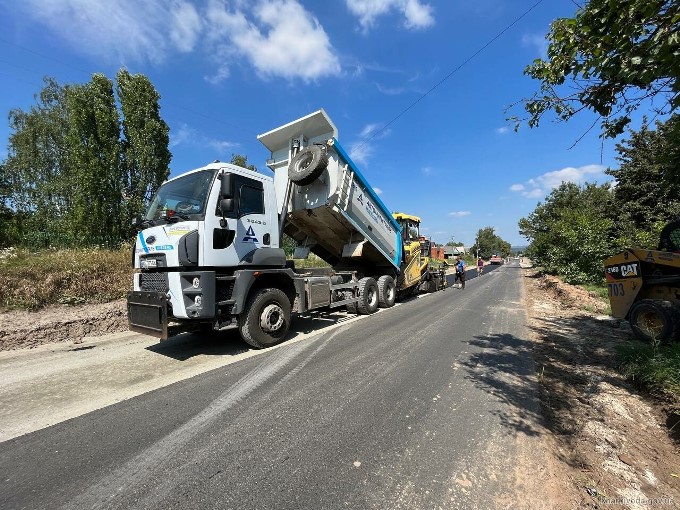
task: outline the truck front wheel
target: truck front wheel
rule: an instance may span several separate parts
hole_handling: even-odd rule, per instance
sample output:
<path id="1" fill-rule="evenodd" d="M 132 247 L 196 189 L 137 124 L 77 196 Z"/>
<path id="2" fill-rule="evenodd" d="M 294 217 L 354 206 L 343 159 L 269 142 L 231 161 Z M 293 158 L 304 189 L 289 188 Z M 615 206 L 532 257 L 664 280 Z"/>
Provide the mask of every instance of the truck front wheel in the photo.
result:
<path id="1" fill-rule="evenodd" d="M 284 340 L 289 328 L 291 320 L 291 304 L 285 293 L 279 289 L 267 288 L 258 291 L 248 299 L 245 312 L 239 316 L 239 329 L 242 339 L 252 346 L 259 349 L 269 347 L 277 344 Z"/>
<path id="2" fill-rule="evenodd" d="M 650 343 L 666 343 L 678 338 L 678 332 L 680 328 L 680 313 L 676 307 L 670 301 L 644 299 L 634 304 L 630 312 L 629 321 L 634 334 L 641 340 Z"/>
<path id="3" fill-rule="evenodd" d="M 359 300 L 357 304 L 357 308 L 360 314 L 364 314 L 365 315 L 374 313 L 377 310 L 379 301 L 379 291 L 377 283 L 372 277 L 366 277 L 359 280 L 358 293 L 359 291 Z"/>

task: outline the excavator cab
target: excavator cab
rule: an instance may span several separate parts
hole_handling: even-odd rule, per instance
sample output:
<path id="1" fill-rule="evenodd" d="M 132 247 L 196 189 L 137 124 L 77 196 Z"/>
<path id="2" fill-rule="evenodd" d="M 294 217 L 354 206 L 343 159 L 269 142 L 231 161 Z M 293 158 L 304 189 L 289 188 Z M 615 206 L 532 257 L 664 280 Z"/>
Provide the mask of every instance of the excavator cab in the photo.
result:
<path id="1" fill-rule="evenodd" d="M 661 232 L 658 248 L 658 251 L 675 252 L 680 252 L 680 220 L 676 220 L 665 226 Z"/>

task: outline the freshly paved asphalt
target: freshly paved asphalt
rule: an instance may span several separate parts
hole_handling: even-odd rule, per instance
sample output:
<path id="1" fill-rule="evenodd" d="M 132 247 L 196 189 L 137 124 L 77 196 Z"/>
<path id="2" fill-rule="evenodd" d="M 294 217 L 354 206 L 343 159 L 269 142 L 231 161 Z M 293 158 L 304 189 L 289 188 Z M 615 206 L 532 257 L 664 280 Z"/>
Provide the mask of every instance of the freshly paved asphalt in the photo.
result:
<path id="1" fill-rule="evenodd" d="M 513 498 L 517 438 L 536 436 L 538 415 L 518 264 L 510 264 L 468 280 L 465 290 L 450 288 L 310 338 L 238 362 L 0 444 L 0 508 L 139 508 L 158 509 L 183 508 L 488 508 Z"/>

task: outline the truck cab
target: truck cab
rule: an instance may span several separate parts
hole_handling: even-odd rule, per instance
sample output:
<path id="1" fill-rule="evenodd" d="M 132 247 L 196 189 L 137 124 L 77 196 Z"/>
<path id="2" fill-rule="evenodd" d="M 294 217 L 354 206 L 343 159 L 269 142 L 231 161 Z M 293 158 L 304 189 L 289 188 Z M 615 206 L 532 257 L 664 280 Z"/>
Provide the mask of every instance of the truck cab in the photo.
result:
<path id="1" fill-rule="evenodd" d="M 280 247 L 276 201 L 272 178 L 231 164 L 215 162 L 170 180 L 163 184 L 154 196 L 144 217 L 138 223 L 139 231 L 134 248 L 133 261 L 135 269 L 133 291 L 128 298 L 128 312 L 131 329 L 167 338 L 171 333 L 168 329 L 169 319 L 194 321 L 193 326 L 201 323 L 212 326 L 219 317 L 238 314 L 244 303 L 238 296 L 248 292 L 250 282 L 239 273 L 239 269 L 257 268 L 263 270 L 281 269 L 285 267 L 285 253 Z"/>

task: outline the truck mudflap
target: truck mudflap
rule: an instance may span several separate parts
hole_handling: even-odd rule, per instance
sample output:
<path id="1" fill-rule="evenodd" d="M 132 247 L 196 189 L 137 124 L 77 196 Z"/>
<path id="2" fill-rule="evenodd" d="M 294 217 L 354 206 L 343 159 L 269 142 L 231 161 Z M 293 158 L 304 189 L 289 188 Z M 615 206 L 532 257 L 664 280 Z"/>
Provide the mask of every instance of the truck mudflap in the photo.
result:
<path id="1" fill-rule="evenodd" d="M 135 291 L 128 292 L 127 305 L 129 328 L 132 331 L 152 336 L 163 340 L 168 339 L 168 309 L 167 305 L 168 299 L 164 293 L 157 292 Z"/>

